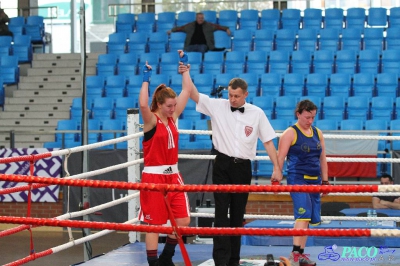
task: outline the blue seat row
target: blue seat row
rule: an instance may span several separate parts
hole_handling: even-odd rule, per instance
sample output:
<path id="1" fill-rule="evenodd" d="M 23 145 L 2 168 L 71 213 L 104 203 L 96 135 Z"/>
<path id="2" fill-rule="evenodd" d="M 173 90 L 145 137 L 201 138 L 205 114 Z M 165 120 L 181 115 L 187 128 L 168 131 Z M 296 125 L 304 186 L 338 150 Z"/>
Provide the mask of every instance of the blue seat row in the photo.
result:
<path id="1" fill-rule="evenodd" d="M 126 135 L 126 119 L 89 119 L 88 122 L 88 128 L 89 132 L 88 139 L 88 144 L 96 143 L 100 141 L 103 141 L 112 139 Z M 73 132 L 69 133 L 55 133 L 55 142 L 49 142 L 44 144 L 44 147 L 51 148 L 69 148 L 81 145 L 82 138 L 81 137 L 81 133 L 77 132 Z M 75 119 L 63 120 L 58 121 L 57 125 L 56 130 L 63 131 L 69 130 L 73 131 L 77 131 L 81 130 L 81 121 L 80 117 Z M 126 142 L 116 144 L 116 148 L 126 149 Z M 108 146 L 101 147 L 101 149 L 113 149 L 115 145 L 106 145 Z"/>
<path id="2" fill-rule="evenodd" d="M 20 63 L 25 62 L 30 62 L 32 61 L 33 49 L 31 42 L 31 36 L 27 35 L 17 35 L 13 37 L 9 36 L 0 36 L 0 56 L 7 55 L 14 55 L 18 56 L 18 59 Z"/>
<path id="3" fill-rule="evenodd" d="M 22 16 L 15 17 L 11 17 L 8 26 L 9 30 L 13 33 L 14 37 L 21 35 L 27 35 L 31 37 L 31 43 L 37 43 L 44 44 L 45 30 L 44 17 L 35 15 L 31 15 L 26 18 Z"/>

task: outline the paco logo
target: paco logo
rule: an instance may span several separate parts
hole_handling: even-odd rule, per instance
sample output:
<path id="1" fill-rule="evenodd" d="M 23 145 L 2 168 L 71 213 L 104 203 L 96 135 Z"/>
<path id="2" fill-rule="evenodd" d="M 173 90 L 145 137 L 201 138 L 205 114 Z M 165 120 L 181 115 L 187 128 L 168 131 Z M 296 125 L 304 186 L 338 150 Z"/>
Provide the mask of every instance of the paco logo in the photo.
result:
<path id="1" fill-rule="evenodd" d="M 394 260 L 394 256 L 389 254 L 395 253 L 395 249 L 389 249 L 388 247 L 382 246 L 378 249 L 376 246 L 370 247 L 364 247 L 366 246 L 358 247 L 352 247 L 344 246 L 341 255 L 338 250 L 338 246 L 334 244 L 334 245 L 330 246 L 326 246 L 324 251 L 317 256 L 319 260 L 343 261 L 360 262 L 365 262 L 382 261 L 386 260 L 390 261 Z M 388 257 L 386 259 L 382 254 L 389 253 Z"/>

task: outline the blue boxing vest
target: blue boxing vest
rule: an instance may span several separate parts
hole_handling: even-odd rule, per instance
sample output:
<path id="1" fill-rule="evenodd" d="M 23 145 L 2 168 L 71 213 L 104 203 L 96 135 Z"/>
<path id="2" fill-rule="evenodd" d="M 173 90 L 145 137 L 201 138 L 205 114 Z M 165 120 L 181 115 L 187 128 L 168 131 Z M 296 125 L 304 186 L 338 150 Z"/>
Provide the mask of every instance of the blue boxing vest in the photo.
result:
<path id="1" fill-rule="evenodd" d="M 289 149 L 287 156 L 287 170 L 288 174 L 315 176 L 321 176 L 320 161 L 320 157 L 322 150 L 318 133 L 316 127 L 312 126 L 312 136 L 307 136 L 297 127 L 297 123 L 296 125 L 291 126 L 295 131 L 296 134 L 295 138 L 294 143 Z"/>

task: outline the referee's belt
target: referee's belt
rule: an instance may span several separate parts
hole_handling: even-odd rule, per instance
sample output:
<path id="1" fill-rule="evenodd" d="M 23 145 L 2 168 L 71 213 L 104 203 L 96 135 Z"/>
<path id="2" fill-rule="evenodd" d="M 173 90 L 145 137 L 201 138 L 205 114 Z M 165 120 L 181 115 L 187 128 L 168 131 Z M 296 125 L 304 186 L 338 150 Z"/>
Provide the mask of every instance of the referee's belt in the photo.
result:
<path id="1" fill-rule="evenodd" d="M 151 166 L 145 166 L 143 170 L 143 173 L 160 174 L 172 174 L 179 173 L 177 164 L 173 165 L 169 165 Z"/>
<path id="2" fill-rule="evenodd" d="M 251 161 L 249 159 L 245 159 L 234 157 L 229 156 L 216 150 L 217 156 L 219 156 L 225 159 L 227 159 L 239 164 L 249 162 L 247 161 Z"/>

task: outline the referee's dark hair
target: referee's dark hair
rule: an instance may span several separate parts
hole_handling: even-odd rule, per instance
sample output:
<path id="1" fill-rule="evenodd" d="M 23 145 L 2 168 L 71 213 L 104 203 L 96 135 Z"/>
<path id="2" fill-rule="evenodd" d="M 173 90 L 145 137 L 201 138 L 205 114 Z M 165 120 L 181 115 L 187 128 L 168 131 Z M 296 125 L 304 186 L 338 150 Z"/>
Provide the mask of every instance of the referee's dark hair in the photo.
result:
<path id="1" fill-rule="evenodd" d="M 234 90 L 238 89 L 236 88 L 240 88 L 244 91 L 242 92 L 246 92 L 248 88 L 248 84 L 247 83 L 244 79 L 238 78 L 233 78 L 229 83 L 228 87 L 230 87 Z"/>

